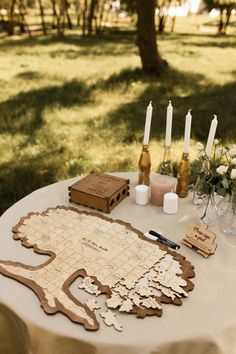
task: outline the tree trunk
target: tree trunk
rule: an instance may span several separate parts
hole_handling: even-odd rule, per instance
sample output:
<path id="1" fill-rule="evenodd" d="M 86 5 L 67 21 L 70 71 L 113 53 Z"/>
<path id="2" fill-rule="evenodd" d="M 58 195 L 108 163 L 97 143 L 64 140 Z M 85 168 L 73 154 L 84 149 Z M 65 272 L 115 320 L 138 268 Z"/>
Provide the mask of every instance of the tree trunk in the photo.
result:
<path id="1" fill-rule="evenodd" d="M 82 14 L 82 35 L 85 36 L 86 34 L 86 28 L 87 10 L 88 7 L 87 0 L 84 0 Z"/>
<path id="2" fill-rule="evenodd" d="M 68 11 L 70 6 L 67 0 L 64 0 L 64 9 L 67 21 L 68 27 L 71 31 L 73 29 L 73 25 L 70 17 L 69 11 Z"/>
<path id="3" fill-rule="evenodd" d="M 173 34 L 175 27 L 176 20 L 176 16 L 175 14 L 172 18 L 171 27 L 171 31 Z"/>
<path id="4" fill-rule="evenodd" d="M 225 35 L 226 33 L 227 27 L 228 27 L 232 11 L 232 10 L 231 6 L 229 9 L 228 7 L 226 14 L 226 18 L 223 31 Z"/>
<path id="5" fill-rule="evenodd" d="M 9 36 L 14 35 L 14 29 L 15 15 L 14 10 L 16 2 L 16 0 L 12 0 L 10 9 L 9 20 L 9 25 L 8 34 L 11 35 Z"/>
<path id="6" fill-rule="evenodd" d="M 103 0 L 100 4 L 98 11 L 96 26 L 96 34 L 100 34 L 101 30 L 102 32 L 103 23 L 104 13 L 105 8 L 105 4 L 106 0 Z"/>
<path id="7" fill-rule="evenodd" d="M 137 26 L 137 44 L 139 48 L 140 55 L 144 72 L 148 74 L 160 74 L 168 65 L 166 61 L 162 59 L 158 51 L 156 40 L 155 23 L 155 8 L 156 0 L 150 0 L 146 1 L 140 0 L 136 0 L 138 17 Z"/>
<path id="8" fill-rule="evenodd" d="M 95 12 L 95 8 L 97 4 L 97 0 L 91 0 L 89 12 L 88 19 L 88 35 L 90 36 L 92 34 L 93 26 L 93 21 Z"/>
<path id="9" fill-rule="evenodd" d="M 60 11 L 59 15 L 60 23 L 60 35 L 62 36 L 64 35 L 65 25 L 65 0 L 61 0 L 60 3 Z"/>
<path id="10" fill-rule="evenodd" d="M 22 0 L 20 0 L 19 9 L 20 14 L 21 18 L 20 24 L 21 23 L 22 23 L 22 27 L 23 26 L 21 31 L 22 31 L 23 34 L 26 30 L 27 31 L 29 36 L 31 36 L 31 32 L 27 22 L 26 23 L 25 17 L 26 13 L 26 9 L 24 3 L 24 1 Z"/>
<path id="11" fill-rule="evenodd" d="M 55 0 L 51 0 L 53 11 L 53 22 L 52 27 L 53 29 L 55 24 L 54 19 L 56 19 L 56 24 L 58 35 L 60 35 L 61 34 L 60 17 L 57 13 Z"/>
<path id="12" fill-rule="evenodd" d="M 159 15 L 158 19 L 159 17 L 158 31 L 159 33 L 163 33 L 165 28 L 166 16 L 164 15 Z"/>
<path id="13" fill-rule="evenodd" d="M 220 19 L 218 29 L 218 34 L 223 34 L 223 26 L 224 28 L 223 15 L 224 11 L 221 7 L 220 12 Z"/>
<path id="14" fill-rule="evenodd" d="M 47 35 L 46 24 L 45 26 L 44 15 L 44 9 L 42 3 L 42 1 L 40 0 L 38 0 L 40 11 L 41 21 L 43 33 L 45 35 Z"/>

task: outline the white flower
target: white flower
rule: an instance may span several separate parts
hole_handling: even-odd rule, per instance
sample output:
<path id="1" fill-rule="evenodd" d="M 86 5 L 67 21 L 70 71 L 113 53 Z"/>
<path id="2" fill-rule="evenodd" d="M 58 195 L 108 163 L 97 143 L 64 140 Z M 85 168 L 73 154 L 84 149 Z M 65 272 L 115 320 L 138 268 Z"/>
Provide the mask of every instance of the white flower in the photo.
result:
<path id="1" fill-rule="evenodd" d="M 216 150 L 215 156 L 217 157 L 215 158 L 220 158 L 228 151 L 226 149 L 222 147 L 218 147 Z"/>
<path id="2" fill-rule="evenodd" d="M 236 179 L 236 169 L 232 169 L 231 172 L 230 176 L 232 180 L 235 179 Z"/>
<path id="3" fill-rule="evenodd" d="M 219 144 L 219 140 L 218 139 L 214 139 L 214 145 L 218 145 Z"/>
<path id="4" fill-rule="evenodd" d="M 195 150 L 199 152 L 205 149 L 204 148 L 204 147 L 202 143 L 200 142 L 198 142 L 195 146 Z"/>
<path id="5" fill-rule="evenodd" d="M 216 169 L 217 173 L 221 174 L 219 175 L 224 175 L 227 171 L 228 170 L 228 166 L 220 165 L 222 166 L 220 166 Z"/>
<path id="6" fill-rule="evenodd" d="M 236 147 L 231 148 L 228 152 L 228 153 L 231 157 L 235 157 L 236 155 Z"/>
<path id="7" fill-rule="evenodd" d="M 232 158 L 231 163 L 231 164 L 236 165 L 236 157 L 234 158 Z"/>
<path id="8" fill-rule="evenodd" d="M 206 151 L 202 150 L 198 152 L 198 158 L 204 158 L 205 156 L 205 152 Z"/>

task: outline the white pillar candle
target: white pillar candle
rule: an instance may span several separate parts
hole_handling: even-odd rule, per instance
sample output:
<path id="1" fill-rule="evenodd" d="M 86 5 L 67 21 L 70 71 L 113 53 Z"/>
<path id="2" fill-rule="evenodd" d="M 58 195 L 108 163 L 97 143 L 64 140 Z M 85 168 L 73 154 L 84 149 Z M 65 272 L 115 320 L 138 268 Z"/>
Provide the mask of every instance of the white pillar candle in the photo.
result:
<path id="1" fill-rule="evenodd" d="M 143 143 L 144 145 L 148 145 L 149 141 L 150 131 L 152 115 L 153 108 L 152 106 L 152 102 L 151 100 L 147 108 L 146 113 L 146 119 L 145 123 L 144 136 Z"/>
<path id="2" fill-rule="evenodd" d="M 164 196 L 163 211 L 167 214 L 175 214 L 178 210 L 178 195 L 175 193 L 166 193 Z"/>
<path id="3" fill-rule="evenodd" d="M 171 145 L 171 138 L 172 126 L 173 108 L 170 100 L 167 108 L 166 121 L 166 130 L 165 145 L 166 147 L 170 147 Z"/>
<path id="4" fill-rule="evenodd" d="M 149 199 L 149 187 L 145 185 L 137 185 L 135 188 L 135 200 L 136 204 L 141 205 L 146 205 L 148 203 Z"/>
<path id="5" fill-rule="evenodd" d="M 211 153 L 212 148 L 214 140 L 217 127 L 218 123 L 217 117 L 215 114 L 214 117 L 211 122 L 210 130 L 209 131 L 208 138 L 205 151 L 207 156 L 209 157 Z"/>
<path id="6" fill-rule="evenodd" d="M 190 138 L 191 130 L 191 126 L 192 116 L 189 110 L 186 116 L 185 121 L 185 125 L 184 142 L 184 147 L 183 152 L 185 153 L 189 153 Z"/>

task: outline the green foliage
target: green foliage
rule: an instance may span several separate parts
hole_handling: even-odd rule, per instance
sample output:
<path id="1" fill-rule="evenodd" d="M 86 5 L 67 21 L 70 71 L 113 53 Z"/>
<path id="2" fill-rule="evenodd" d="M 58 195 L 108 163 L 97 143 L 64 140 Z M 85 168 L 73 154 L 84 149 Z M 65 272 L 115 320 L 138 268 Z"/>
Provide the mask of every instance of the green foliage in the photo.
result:
<path id="1" fill-rule="evenodd" d="M 200 174 L 198 169 L 199 176 L 197 180 L 197 193 L 201 195 L 209 195 L 213 192 L 220 196 L 226 196 L 227 194 L 231 195 L 236 189 L 236 145 L 231 149 L 227 147 L 226 148 L 218 147 L 215 143 L 213 156 L 209 158 L 203 149 L 199 151 L 198 165 L 201 169 Z"/>

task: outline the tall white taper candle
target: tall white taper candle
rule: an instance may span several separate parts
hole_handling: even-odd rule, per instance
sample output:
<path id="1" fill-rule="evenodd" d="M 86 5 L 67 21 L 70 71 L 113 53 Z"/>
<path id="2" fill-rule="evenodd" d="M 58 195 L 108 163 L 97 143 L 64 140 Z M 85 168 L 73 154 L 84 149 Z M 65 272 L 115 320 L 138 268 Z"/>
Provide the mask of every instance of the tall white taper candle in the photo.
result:
<path id="1" fill-rule="evenodd" d="M 214 140 L 217 127 L 218 123 L 217 117 L 215 114 L 214 117 L 211 122 L 210 130 L 209 131 L 208 138 L 205 151 L 207 156 L 209 157 L 211 153 Z"/>
<path id="2" fill-rule="evenodd" d="M 170 100 L 167 108 L 166 123 L 166 130 L 165 145 L 166 147 L 170 147 L 171 145 L 171 138 L 172 126 L 173 108 Z"/>
<path id="3" fill-rule="evenodd" d="M 183 152 L 185 153 L 189 153 L 190 137 L 191 132 L 191 128 L 192 116 L 190 112 L 192 110 L 189 110 L 186 116 L 185 121 L 185 125 L 184 142 L 184 147 Z"/>
<path id="4" fill-rule="evenodd" d="M 152 101 L 151 100 L 147 108 L 146 113 L 146 117 L 144 133 L 143 145 L 148 145 L 149 141 L 150 129 L 151 125 L 152 113 L 153 109 L 152 105 Z"/>

